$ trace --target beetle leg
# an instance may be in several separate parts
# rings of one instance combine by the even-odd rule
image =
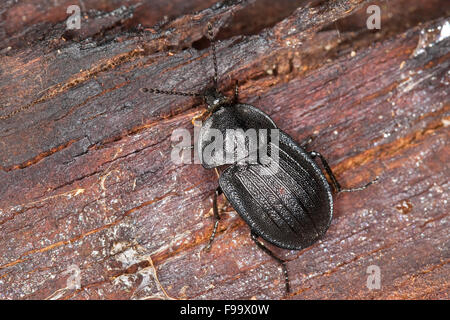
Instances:
[[[216,190],[214,194],[213,201],[213,211],[215,222],[214,226],[213,231],[209,239],[209,241],[207,245],[204,250],[207,251],[209,251],[216,234],[220,218],[217,202],[217,198],[222,194],[222,189],[221,191],[220,185]]]
[[[314,141],[315,137],[314,136],[310,136],[308,137],[307,138],[307,139],[303,141],[300,145],[304,150],[307,150],[311,143]]]
[[[274,259],[281,265],[285,279],[286,292],[290,294],[290,288],[288,274],[286,263],[287,261],[284,260],[276,256],[270,249],[266,247],[264,243],[260,242],[258,239],[258,235],[256,235],[253,231],[251,233],[251,237],[258,247],[271,257]]]
[[[234,102],[237,103],[238,103],[239,90],[238,81],[237,79],[235,82],[234,98]]]
[[[319,152],[311,151],[310,154],[313,158],[319,157],[324,167],[332,182],[334,188],[336,192],[341,192],[342,189],[339,183],[333,173],[331,169],[326,160]]]
[[[314,158],[319,157],[324,167],[332,182],[334,188],[336,192],[340,193],[341,192],[349,192],[360,191],[365,189],[372,184],[377,182],[378,181],[378,177],[364,185],[360,187],[345,189],[347,188],[342,188],[332,171],[326,160],[320,153],[313,151],[309,154]]]
[[[182,150],[191,150],[195,148],[195,146],[193,145],[189,146],[185,146],[179,147],[177,145],[171,144],[171,148],[178,148]]]
[[[377,176],[376,178],[362,186],[348,189],[341,189],[340,192],[350,192],[361,191],[365,189],[371,185],[377,182],[379,179]]]
[[[196,122],[199,118],[202,123],[205,119],[207,115],[208,117],[210,112],[209,110],[205,110],[200,114],[195,116],[191,119],[191,122],[195,128],[196,126]]]

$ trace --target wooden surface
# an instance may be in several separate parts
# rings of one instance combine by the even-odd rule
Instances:
[[[328,159],[343,186],[357,186],[379,175],[379,183],[362,192],[336,195],[334,219],[323,240],[302,251],[273,250],[287,260],[293,293],[287,299],[448,299],[450,274],[449,201],[450,13],[448,0],[381,1],[382,23],[380,31],[366,29],[366,7],[374,2],[359,0],[309,1],[295,1],[296,11],[290,1],[280,1],[274,8],[269,1],[226,1],[220,6],[211,1],[140,1],[83,1],[81,30],[65,31],[67,1],[3,1],[0,10],[0,299],[155,299],[171,297],[179,299],[283,299],[284,285],[280,267],[252,243],[247,226],[222,198],[223,212],[218,234],[210,252],[203,251],[213,226],[211,204],[217,180],[214,170],[205,170],[199,165],[177,165],[170,161],[172,130],[183,127],[193,131],[191,119],[205,108],[199,99],[143,94],[139,87],[200,91],[211,85],[213,71],[205,33],[207,22],[211,21],[219,33],[218,56],[221,89],[230,92],[235,79],[240,80],[240,100],[254,105],[273,117],[274,121],[297,141],[316,136],[310,148],[320,152]],[[367,267],[377,265],[381,272],[381,289],[367,289]],[[72,267],[80,269],[81,289],[67,286]]]

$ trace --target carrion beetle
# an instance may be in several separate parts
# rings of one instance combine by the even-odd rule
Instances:
[[[218,90],[218,72],[215,43],[211,24],[208,24],[208,37],[211,42],[214,70],[214,86],[203,93],[183,92],[167,90],[141,88],[143,92],[174,95],[202,97],[207,105],[205,113],[193,119],[193,122],[207,113],[208,117],[202,125],[197,143],[201,160],[214,133],[220,132],[226,142],[229,129],[256,130],[258,150],[264,145],[270,162],[265,161],[258,155],[255,162],[248,161],[252,149],[244,150],[241,158],[236,158],[236,154],[253,142],[246,139],[243,146],[234,142],[228,150],[223,143],[224,150],[220,157],[215,154],[202,161],[202,165],[209,169],[225,165],[229,165],[219,176],[219,185],[213,196],[213,211],[215,224],[206,249],[210,248],[215,236],[220,218],[217,200],[222,193],[251,229],[251,237],[257,246],[277,261],[283,269],[286,292],[290,292],[290,287],[286,261],[276,256],[259,238],[281,248],[299,250],[310,246],[323,236],[329,227],[333,216],[333,206],[332,187],[336,193],[362,190],[374,183],[376,179],[359,188],[345,189],[341,187],[324,157],[320,153],[313,151],[307,152],[305,145],[299,145],[292,138],[277,127],[270,116],[253,106],[238,102],[238,87],[236,82],[234,97],[227,97]],[[330,180],[330,183],[315,160],[319,158]],[[266,134],[267,130],[277,131],[277,139]],[[231,152],[231,161],[224,161]]]

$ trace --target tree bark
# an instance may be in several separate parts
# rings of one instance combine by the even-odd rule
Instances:
[[[143,299],[155,298],[200,299],[448,299],[450,247],[448,234],[449,156],[450,7],[447,0],[388,1],[341,0],[319,1],[223,1],[154,1],[83,1],[80,30],[66,30],[68,1],[27,1],[2,3],[0,11],[0,299]],[[217,49],[220,89],[231,95],[235,79],[240,83],[240,101],[254,105],[270,115],[278,126],[300,143],[311,136],[315,137],[309,148],[325,155],[343,187],[358,186],[378,176],[380,181],[364,191],[334,196],[334,220],[323,239],[302,251],[288,251],[270,246],[280,258],[286,259],[293,292],[285,297],[283,275],[278,264],[254,245],[249,236],[249,228],[222,196],[219,201],[222,208],[218,233],[210,251],[203,251],[213,227],[212,196],[218,184],[216,173],[195,164],[176,164],[171,161],[171,133],[183,127],[193,133],[191,119],[205,110],[200,98],[145,94],[139,88],[201,92],[212,85],[213,67],[206,27],[210,21],[218,38]],[[377,4],[381,9],[381,30],[367,29],[367,6]],[[382,286],[378,289],[367,288],[368,266],[379,266]],[[79,273],[80,285],[71,282]]]

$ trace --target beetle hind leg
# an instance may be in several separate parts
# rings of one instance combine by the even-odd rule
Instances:
[[[205,251],[209,251],[211,247],[213,241],[215,237],[220,219],[219,211],[217,203],[217,198],[223,193],[219,185],[214,194],[213,201],[213,209],[214,219],[215,221],[213,230],[209,239],[208,243],[204,249]]]
[[[258,240],[258,235],[257,235],[253,232],[251,232],[251,237],[258,247],[271,257],[274,259],[281,265],[283,272],[285,280],[285,286],[287,295],[289,292],[290,294],[290,287],[288,273],[286,263],[287,261],[280,258],[275,255],[265,244]]]
[[[340,193],[343,192],[349,192],[360,191],[365,189],[378,181],[378,177],[377,177],[373,180],[360,187],[350,188],[342,188],[331,169],[326,160],[319,152],[317,152],[313,151],[309,153],[313,159],[314,158],[319,157],[325,169],[331,180],[333,186],[336,192]]]

